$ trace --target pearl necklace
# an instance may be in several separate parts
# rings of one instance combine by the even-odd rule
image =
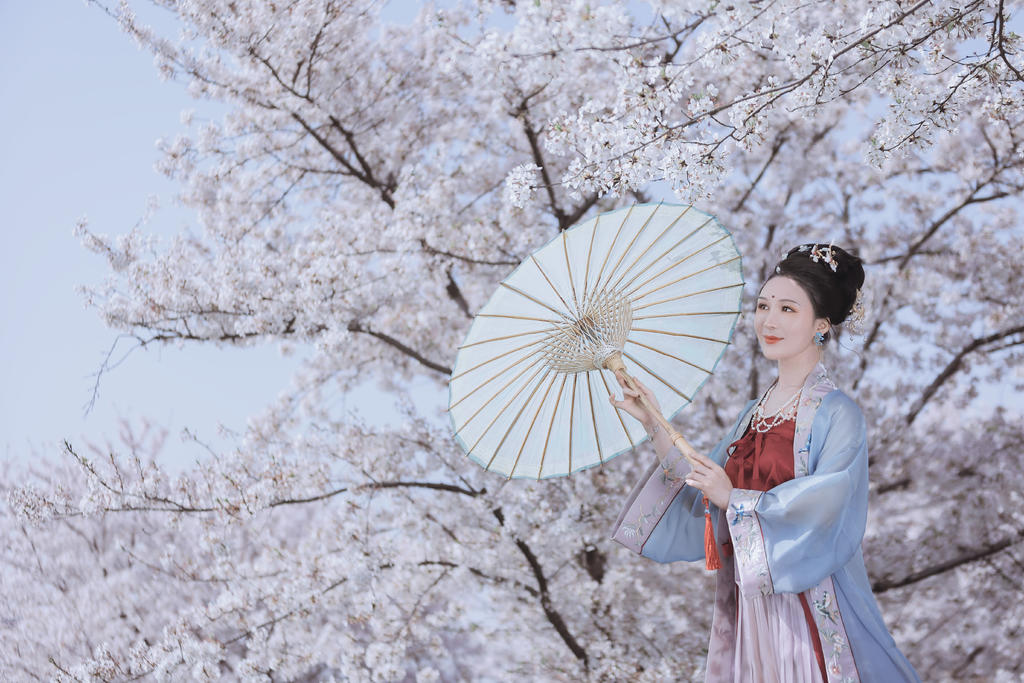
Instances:
[[[783,405],[780,409],[771,415],[765,417],[764,406],[777,384],[777,379],[756,406],[752,422],[753,428],[760,433],[766,433],[779,424],[795,418],[798,399],[802,391],[802,387],[789,399]]]

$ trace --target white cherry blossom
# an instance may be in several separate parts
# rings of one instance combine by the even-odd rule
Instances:
[[[383,22],[375,0],[157,0],[182,23],[182,36],[161,36],[135,18],[136,1],[101,6],[155,59],[157,74],[186,83],[200,113],[208,99],[227,112],[214,121],[188,111],[160,143],[158,170],[174,180],[199,223],[166,241],[147,234],[158,208],[132,229],[79,222],[74,235],[110,268],[106,279],[81,286],[83,301],[130,345],[273,345],[304,360],[292,379],[224,450],[212,451],[191,431],[173,444],[153,424],[130,424],[106,444],[66,443],[58,461],[4,466],[4,640],[0,668],[16,679],[95,680],[652,680],[702,675],[712,584],[700,567],[653,565],[612,544],[607,533],[629,489],[653,456],[646,447],[570,478],[532,482],[497,478],[465,459],[440,411],[457,345],[497,284],[531,251],[587,216],[636,201],[690,201],[717,215],[738,242],[751,296],[786,248],[809,241],[857,249],[867,264],[865,326],[855,338],[842,330],[825,357],[835,380],[859,402],[870,427],[872,501],[864,551],[871,579],[896,640],[924,678],[1019,679],[1020,581],[1024,527],[1021,408],[991,398],[1024,390],[1024,279],[1022,50],[1016,26],[1020,1],[929,2],[765,0],[761,2],[471,1],[425,5],[407,25]],[[746,399],[767,387],[773,368],[757,354],[749,305],[714,376],[675,423],[697,447],[710,449]],[[397,398],[397,413],[365,425],[340,408],[369,379]],[[173,476],[159,462],[169,448],[187,454],[197,465]]]

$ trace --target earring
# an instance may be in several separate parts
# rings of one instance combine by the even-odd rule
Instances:
[[[821,346],[824,344],[825,338],[823,333],[819,331],[814,334],[814,342],[817,346]]]

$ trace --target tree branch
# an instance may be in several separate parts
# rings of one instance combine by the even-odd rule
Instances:
[[[551,211],[555,216],[558,222],[560,230],[566,230],[571,224],[567,222],[567,217],[557,202],[553,184],[547,170],[540,147],[538,134],[533,129],[527,115],[525,99],[520,106],[519,117],[522,122],[524,133],[529,143],[534,162],[539,168],[548,197],[548,201]]]
[[[360,152],[353,133],[343,126],[339,119],[332,115],[328,117],[333,127],[341,133],[345,139],[349,147],[359,164],[365,178],[369,179],[369,183],[371,186],[379,189],[384,200],[392,209],[395,205],[392,195],[395,188],[393,182],[384,182],[377,179],[372,168],[367,160]]]
[[[415,487],[457,493],[473,497],[486,493],[486,489],[476,490],[469,488],[464,488],[451,484],[435,482],[411,481],[391,481],[387,482],[376,482],[360,486],[357,488],[368,488],[381,489],[405,487]]]
[[[577,642],[568,629],[560,614],[553,606],[544,573],[536,557],[526,543],[520,539],[516,539],[515,543],[520,549],[530,566],[537,582],[540,593],[541,605],[548,620],[575,656],[583,662],[586,668],[588,662],[587,653]]]
[[[960,350],[923,392],[905,417],[905,421],[908,426],[914,421],[926,403],[932,398],[939,388],[957,372],[961,369],[963,360],[967,355],[981,347],[1024,332],[1024,325],[1001,331],[982,338],[975,339]]]
[[[527,543],[516,537],[515,542],[529,564],[537,582],[542,608],[548,620],[573,654],[584,663],[584,667],[588,667],[588,655],[569,631],[564,620],[551,601],[546,578],[538,560]],[[491,511],[498,521],[500,525],[504,526],[504,515],[499,507]]]
[[[565,230],[571,227],[579,221],[582,216],[598,201],[598,196],[595,192],[586,197],[583,201],[572,213],[567,215],[564,227],[560,226],[560,230]]]
[[[753,181],[731,211],[736,212],[740,210],[758,184],[788,138],[785,133],[790,128],[792,124],[788,124],[783,132],[776,139],[772,147],[769,157]]]
[[[929,239],[951,218],[963,209],[972,204],[990,201],[1006,197],[1010,194],[1004,191],[1000,192],[995,192],[991,195],[980,197],[976,195],[981,188],[980,186],[973,191],[957,206],[951,208],[931,225],[925,232],[908,250],[899,263],[898,270],[903,270],[912,257],[917,254],[924,243]],[[992,175],[982,186],[994,181],[998,168]]]
[[[952,570],[964,565],[984,559],[996,554],[1017,543],[1024,537],[1024,531],[980,549],[972,550],[946,561],[911,574],[900,579],[883,579],[872,583],[872,589],[876,594],[910,585]]]
[[[1004,44],[1004,36],[1005,18],[1003,14],[1004,0],[999,0],[998,8],[996,13],[994,29],[997,34],[997,43],[999,55],[1002,60],[1019,81],[1024,81],[1024,77],[1019,70],[1012,65],[1008,59]]]
[[[456,303],[463,312],[467,318],[471,319],[474,317],[471,312],[469,305],[462,293],[458,285],[453,276],[452,268],[450,266],[446,272],[448,283],[446,287],[446,292],[451,299]]]
[[[382,341],[403,353],[411,357],[426,367],[436,371],[444,375],[451,375],[452,369],[430,360],[426,358],[410,347],[396,339],[388,335],[362,326],[356,321],[351,321],[348,325],[347,329],[351,332],[367,334],[376,338]]]
[[[897,269],[897,274],[905,269],[912,258],[917,255],[923,253],[922,246],[946,223],[958,213],[969,205],[995,200],[1007,196],[1008,192],[996,192],[984,197],[978,197],[978,193],[985,187],[994,182],[1001,168],[996,167],[988,178],[976,187],[958,204],[948,210],[933,222],[900,259]],[[852,384],[852,391],[857,389],[867,367],[869,356],[868,351],[877,339],[885,317],[879,314],[866,337],[862,350],[857,376]],[[892,298],[894,291],[894,285],[890,284],[878,307],[878,312],[883,313]]]
[[[438,255],[476,265],[501,266],[515,266],[519,265],[519,261],[507,260],[499,260],[495,261],[479,259],[453,253],[431,246],[426,240],[421,238],[419,241],[424,251],[432,255]]]
[[[332,145],[327,139],[295,112],[291,112],[292,118],[325,150],[352,176],[378,191],[383,201],[391,208],[395,208],[395,202],[392,195],[393,188],[390,188],[376,178],[373,174],[365,159],[359,154],[354,144],[354,138],[346,129],[342,128],[335,118],[331,117],[333,125],[345,136],[360,165],[359,169],[349,161],[342,152]]]

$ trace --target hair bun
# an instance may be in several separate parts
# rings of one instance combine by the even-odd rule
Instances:
[[[817,316],[826,318],[836,327],[844,322],[858,302],[858,292],[863,287],[865,276],[862,259],[835,244],[809,243],[792,248],[775,268],[776,274],[791,277],[803,286],[811,298]]]

